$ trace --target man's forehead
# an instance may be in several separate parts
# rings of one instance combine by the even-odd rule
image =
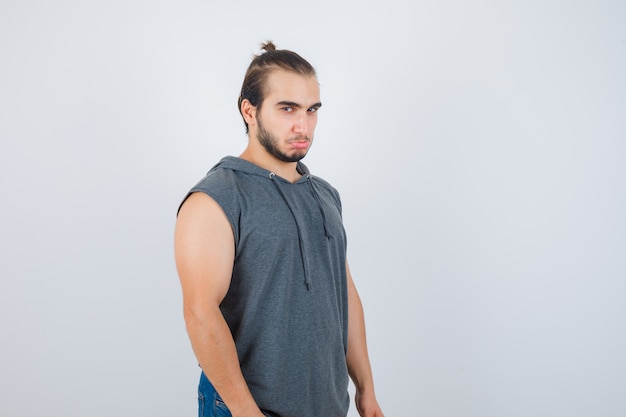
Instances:
[[[269,74],[266,87],[268,95],[277,92],[287,92],[289,91],[298,92],[306,91],[315,94],[319,94],[319,84],[315,75],[304,75],[282,70],[274,70]]]

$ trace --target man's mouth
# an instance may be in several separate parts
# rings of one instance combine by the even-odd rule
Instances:
[[[299,139],[294,139],[289,142],[291,146],[297,149],[304,149],[308,148],[310,144],[310,140],[306,138],[301,138],[303,139],[297,138]]]

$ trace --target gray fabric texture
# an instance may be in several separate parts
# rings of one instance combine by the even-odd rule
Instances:
[[[222,159],[190,192],[204,192],[220,205],[232,227],[235,243],[235,260],[230,288],[220,307],[234,337],[243,374],[259,407],[268,417],[346,417],[349,405],[348,378],[346,359],[348,320],[346,261],[346,237],[341,218],[341,205],[338,192],[324,180],[311,175],[304,164],[298,162],[298,171],[303,175],[297,182],[292,183],[240,158],[229,156]]]

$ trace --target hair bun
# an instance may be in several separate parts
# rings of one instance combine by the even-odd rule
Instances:
[[[276,46],[274,44],[271,40],[269,40],[264,43],[261,44],[261,49],[265,51],[266,52],[274,51],[276,50]]]

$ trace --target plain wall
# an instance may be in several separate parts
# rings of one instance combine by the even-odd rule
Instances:
[[[173,230],[177,206],[189,188],[224,154],[239,155],[247,141],[235,103],[246,66],[266,38],[309,59],[318,71],[323,103],[313,148],[305,160],[312,172],[332,182],[342,195],[351,267],[365,306],[370,353],[379,400],[388,416],[515,417],[626,416],[626,255],[626,4],[618,1],[361,1],[331,2],[103,1],[0,1],[0,321],[0,416],[194,416],[198,370],[184,327],[180,289],[173,259]]]

